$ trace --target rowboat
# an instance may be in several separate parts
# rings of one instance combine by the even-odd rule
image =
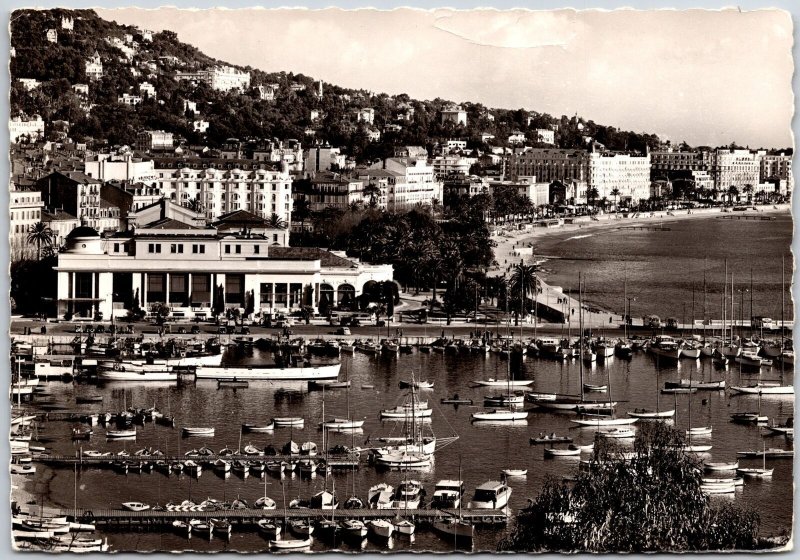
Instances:
[[[712,449],[712,445],[706,444],[694,445],[696,444],[687,444],[689,443],[678,446],[684,450],[684,451],[694,453],[704,453],[709,451]]]
[[[692,427],[686,430],[685,432],[687,436],[695,437],[696,436],[705,436],[711,434],[713,429],[711,426],[703,426],[701,427]]]
[[[732,462],[709,462],[704,464],[704,469],[707,471],[730,471],[735,470],[740,466],[737,460]]]
[[[407,388],[411,388],[412,386],[417,389],[434,389],[434,382],[425,380],[423,381],[405,381],[401,380],[398,385],[400,389]]]
[[[744,481],[742,477],[724,478],[709,478],[705,477],[701,479],[701,484],[732,484],[736,486],[744,486]]]
[[[260,519],[257,523],[259,531],[264,534],[267,538],[274,539],[272,540],[280,538],[281,529],[280,525],[267,519]]]
[[[727,484],[718,483],[712,484],[705,484],[701,483],[700,487],[701,491],[707,494],[729,494],[735,492],[735,486],[732,482]]]
[[[274,421],[268,424],[264,425],[251,424],[249,423],[242,424],[242,430],[245,432],[260,433],[273,431],[275,427]]]
[[[214,436],[215,428],[211,427],[183,427],[182,430],[183,435],[188,436]]]
[[[581,453],[581,449],[577,446],[571,445],[566,448],[544,448],[544,456],[547,457],[574,456],[579,456]]]
[[[590,420],[585,420],[581,419],[577,420],[570,420],[574,423],[584,427],[610,426],[625,425],[630,425],[637,422],[639,418],[624,418],[598,417]]]
[[[742,424],[763,423],[768,422],[768,417],[761,414],[757,412],[743,412],[731,414],[731,418],[733,422]]]
[[[127,430],[107,430],[106,437],[110,439],[131,438],[135,438],[137,434],[136,429],[131,429]]]
[[[343,418],[334,418],[333,420],[320,423],[318,427],[333,430],[354,430],[362,427],[365,421],[363,420],[355,420]]]
[[[670,418],[675,415],[675,409],[672,409],[660,411],[654,411],[643,409],[638,409],[638,408],[633,411],[630,411],[627,413],[629,417],[633,418],[646,419],[651,419]]]
[[[492,378],[482,380],[475,380],[474,383],[481,386],[500,387],[512,386],[521,387],[528,386],[532,384],[534,380],[512,380],[508,379],[500,380]]]
[[[519,477],[527,475],[527,469],[502,469],[502,474],[509,477]]]
[[[474,526],[456,517],[448,517],[443,519],[434,521],[432,525],[435,530],[448,537],[452,543],[452,537],[456,538],[456,542],[461,541],[467,544],[471,544],[474,537]]]
[[[275,427],[302,427],[304,424],[304,418],[300,417],[276,417],[271,420]]]
[[[275,540],[271,540],[269,544],[271,549],[278,550],[298,550],[310,547],[312,542],[311,537],[306,539],[293,539]]]
[[[573,438],[566,436],[560,436],[553,433],[547,435],[539,433],[541,434],[537,437],[530,437],[530,443],[533,444],[562,443],[573,443]]]

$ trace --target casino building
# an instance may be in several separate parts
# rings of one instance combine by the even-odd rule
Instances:
[[[262,218],[243,211],[231,213],[208,225],[190,220],[172,205],[164,204],[159,218],[129,230],[101,237],[93,228],[83,225],[76,228],[66,237],[66,246],[58,256],[57,273],[58,277],[57,300],[59,317],[71,312],[74,316],[93,317],[99,312],[105,320],[126,315],[128,310],[138,306],[147,311],[156,303],[169,305],[173,319],[209,318],[214,310],[238,308],[243,311],[251,307],[254,315],[271,315],[291,312],[309,306],[317,310],[322,299],[333,305],[352,304],[370,282],[393,281],[392,265],[368,265],[338,253],[322,249],[284,246]]]

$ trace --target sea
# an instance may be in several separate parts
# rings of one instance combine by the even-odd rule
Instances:
[[[726,261],[728,273],[727,318],[731,313],[730,288],[732,275],[735,316],[749,324],[750,314],[780,320],[782,311],[787,322],[794,317],[790,291],[793,269],[792,241],[793,223],[789,212],[768,214],[769,220],[724,219],[720,217],[677,219],[666,216],[663,221],[648,220],[645,227],[662,229],[634,229],[629,226],[611,227],[592,227],[547,233],[533,240],[534,254],[541,264],[543,281],[577,294],[579,272],[585,282],[584,303],[618,313],[623,312],[627,295],[630,299],[630,315],[636,318],[655,314],[662,318],[673,317],[685,324],[704,318],[721,320],[725,280]]]
[[[368,445],[380,436],[405,434],[403,423],[379,420],[379,411],[402,403],[408,394],[398,383],[413,376],[435,382],[432,390],[420,392],[434,410],[431,422],[423,430],[439,437],[458,436],[458,440],[436,452],[434,465],[426,471],[379,471],[364,462],[356,469],[308,479],[295,475],[282,478],[267,474],[264,478],[219,475],[207,469],[198,479],[187,474],[167,476],[158,472],[122,475],[107,469],[40,466],[24,485],[38,503],[61,508],[118,509],[126,501],[139,501],[152,505],[191,500],[243,498],[252,503],[265,493],[283,507],[283,499],[308,498],[325,487],[333,489],[342,501],[354,493],[364,499],[370,487],[382,481],[395,486],[406,478],[422,482],[429,500],[437,480],[462,477],[466,484],[466,503],[480,483],[500,479],[502,468],[529,469],[526,477],[507,479],[513,491],[509,511],[516,512],[537,495],[547,477],[561,478],[577,474],[579,457],[546,459],[541,445],[530,445],[529,439],[543,433],[566,434],[582,445],[593,441],[594,428],[579,428],[569,420],[575,416],[533,410],[526,421],[496,423],[471,421],[471,413],[482,409],[483,396],[492,393],[492,388],[470,388],[473,379],[502,378],[511,370],[511,362],[500,354],[479,355],[415,352],[394,357],[343,355],[342,376],[352,381],[350,390],[341,389],[309,392],[303,383],[250,382],[249,388],[219,388],[214,380],[200,380],[187,384],[116,382],[95,386],[49,381],[42,399],[48,399],[50,410],[119,411],[125,406],[156,407],[177,417],[175,429],[149,423],[139,427],[136,441],[107,441],[104,428],[98,425],[89,442],[70,441],[71,422],[52,420],[44,423],[38,435],[45,446],[58,454],[75,454],[82,448],[116,452],[150,447],[173,454],[204,446],[217,450],[247,445],[281,447],[291,439],[299,444],[312,440],[322,448],[322,432],[316,427],[323,417],[345,416],[349,402],[351,416],[367,420],[362,430],[352,434],[331,434],[328,445]],[[793,415],[793,398],[779,397],[728,396],[721,390],[693,395],[661,395],[657,390],[666,381],[692,376],[696,379],[725,379],[730,383],[754,379],[731,369],[715,369],[710,363],[690,361],[670,365],[657,362],[651,355],[639,352],[629,362],[616,359],[585,369],[584,382],[610,385],[610,397],[620,402],[619,415],[638,407],[677,409],[674,425],[683,430],[690,425],[714,426],[712,436],[702,440],[714,445],[706,460],[733,461],[737,451],[762,449],[765,440],[758,428],[730,423],[730,413],[757,409],[779,422]],[[257,531],[234,527],[232,541],[191,537],[145,529],[100,529],[116,551],[263,551],[269,544]],[[776,534],[792,527],[792,460],[767,460],[776,471],[772,479],[748,481],[732,495],[711,497],[712,502],[730,501],[759,512],[763,534]],[[580,363],[559,363],[528,357],[511,372],[516,377],[532,379],[535,391],[578,394],[580,389]],[[453,551],[453,543],[420,526],[414,540],[394,537],[389,543],[371,539],[337,544],[343,550]],[[240,434],[241,423],[264,423],[274,416],[304,416],[305,429],[277,429],[271,434]],[[474,551],[492,551],[513,526],[513,519],[507,527],[477,529]],[[230,363],[258,363],[268,358],[257,350],[229,348],[224,359]],[[215,426],[215,437],[182,437],[180,426]],[[89,393],[104,395],[103,404],[76,405],[75,396]],[[440,404],[441,398],[454,395],[475,401],[473,406]],[[792,372],[774,369],[765,371],[763,377],[793,379]],[[792,447],[783,437],[767,438],[766,447]],[[330,550],[332,544],[315,539],[312,551]],[[742,466],[760,466],[762,461],[743,459]]]

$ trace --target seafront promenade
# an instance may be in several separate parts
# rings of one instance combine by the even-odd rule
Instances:
[[[634,213],[628,217],[620,213],[603,214],[591,217],[585,216],[577,218],[571,222],[549,227],[539,227],[529,224],[521,229],[509,227],[499,229],[491,239],[497,243],[494,250],[497,266],[489,271],[490,277],[513,273],[513,266],[520,263],[531,264],[538,262],[536,255],[536,241],[544,236],[571,232],[592,233],[612,228],[666,228],[670,222],[683,220],[720,219],[770,219],[771,215],[792,211],[790,203],[757,207],[746,212],[723,211],[721,207],[683,210]],[[540,279],[541,292],[538,296],[538,304],[547,306],[556,311],[564,313],[567,325],[577,328],[579,303],[576,298],[564,293],[561,287],[547,284]],[[591,309],[584,305],[583,323],[586,328],[622,328],[623,314],[607,310]],[[632,317],[632,326],[642,326],[642,317]],[[692,324],[678,326],[682,329],[692,329]]]

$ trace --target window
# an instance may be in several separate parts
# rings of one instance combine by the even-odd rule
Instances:
[[[273,242],[277,243],[278,241],[278,234],[273,234]]]
[[[171,244],[171,253],[175,254],[176,253],[183,253],[183,245],[181,244]]]
[[[253,248],[253,253],[255,254],[259,254],[260,252],[260,246],[258,245],[254,245]]]
[[[114,243],[114,249],[113,249],[115,253],[118,252],[119,252],[119,243]]]
[[[229,245],[225,245],[225,254],[230,254],[231,250],[231,246]]]
[[[237,254],[241,254],[241,245],[237,244],[236,246],[235,244],[235,253]]]
[[[161,253],[161,244],[151,243],[149,244],[148,245],[148,252],[151,253]]]

